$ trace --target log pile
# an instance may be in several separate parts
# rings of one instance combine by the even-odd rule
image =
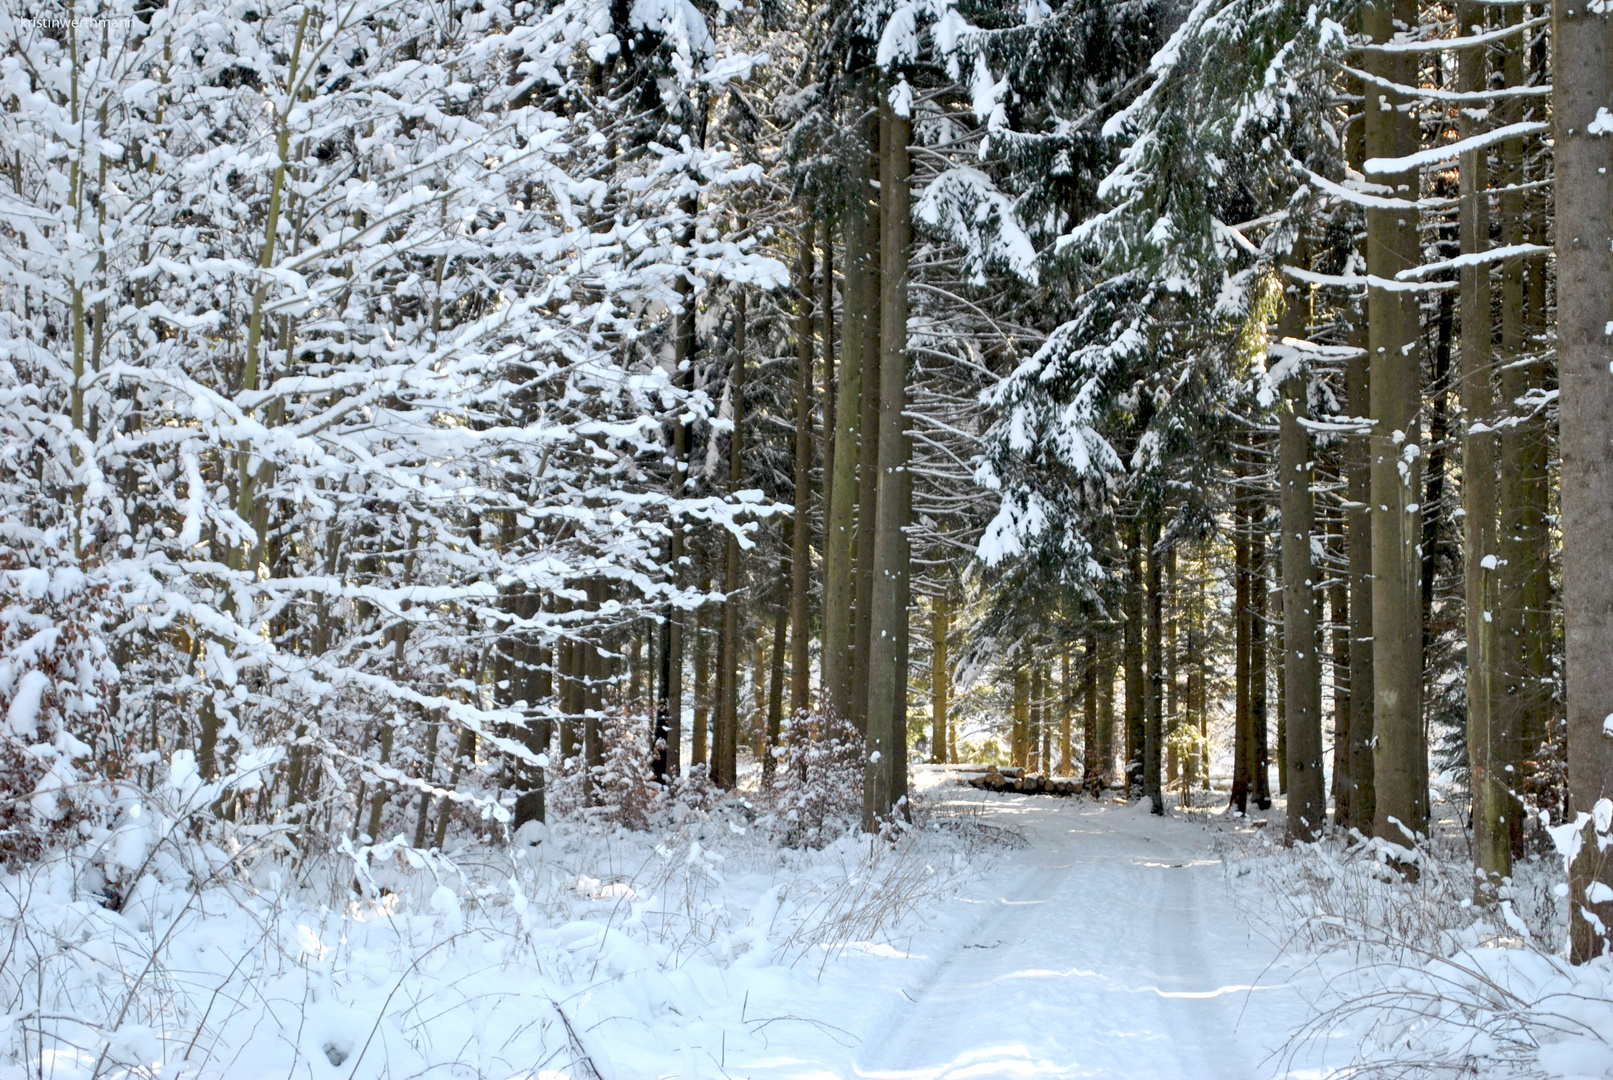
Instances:
[[[1082,789],[1080,780],[1073,777],[1057,777],[1025,772],[1022,768],[1014,767],[998,768],[990,765],[983,774],[969,779],[969,786],[982,790],[1011,793],[1052,795],[1064,797],[1080,794]]]

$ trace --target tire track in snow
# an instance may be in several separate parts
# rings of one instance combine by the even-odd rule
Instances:
[[[1270,958],[1269,950],[1251,940],[1222,880],[1219,859],[1209,853],[1209,834],[1189,823],[1151,818],[1144,810],[1081,801],[992,796],[986,811],[1023,827],[1031,846],[1004,856],[994,907],[929,974],[908,1005],[879,1029],[860,1054],[856,1075],[883,1080],[958,1080],[995,1077],[1101,1077],[1251,1080],[1268,1072],[1261,1064],[1287,1028],[1260,1021],[1283,1018],[1245,1000]],[[1269,979],[1260,996],[1284,992]]]

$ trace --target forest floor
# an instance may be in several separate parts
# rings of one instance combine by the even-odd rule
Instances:
[[[180,811],[140,815],[95,850],[125,850],[120,862],[66,854],[18,874],[0,873],[0,1080],[212,1080],[964,1080],[1113,1077],[1129,1080],[1255,1080],[1380,1075],[1613,1078],[1613,963],[1570,970],[1554,949],[1560,938],[1560,861],[1531,863],[1503,917],[1486,920],[1468,906],[1470,872],[1458,825],[1412,883],[1380,866],[1372,848],[1337,836],[1315,846],[1281,847],[1282,807],[1245,819],[1215,805],[1156,818],[1141,804],[976,792],[951,769],[916,769],[914,826],[891,841],[851,832],[818,849],[782,846],[779,820],[754,786],[702,805],[672,805],[635,830],[584,814],[559,820],[539,846],[525,850],[468,843],[442,856],[385,844],[310,860],[293,881],[275,857],[224,877],[225,853],[191,838]],[[115,906],[97,891],[100,874],[123,864],[144,866]]]
[[[1312,1011],[1277,945],[1256,933],[1228,886],[1218,842],[1230,826],[1201,814],[1160,819],[1144,806],[1071,799],[986,796],[978,805],[984,819],[1017,830],[1027,844],[1006,854],[969,895],[956,897],[964,933],[937,951],[934,970],[907,992],[914,1000],[871,1036],[855,1060],[859,1075],[930,1080],[968,1076],[1246,1079],[1273,1073],[1272,1056]]]
[[[866,992],[839,1004],[861,1037],[856,1044],[816,1059],[747,1063],[740,1074],[797,1078],[857,1076],[907,1080],[956,1080],[992,1077],[1101,1077],[1251,1080],[1270,1075],[1317,1075],[1279,1056],[1290,1031],[1309,1020],[1316,972],[1256,931],[1244,902],[1232,896],[1221,852],[1231,832],[1253,833],[1252,824],[1198,812],[1158,819],[1143,806],[1090,800],[989,794],[965,789],[931,787],[927,793],[931,815],[974,819],[1015,839],[968,885],[930,913],[930,928],[885,972],[866,971]]]

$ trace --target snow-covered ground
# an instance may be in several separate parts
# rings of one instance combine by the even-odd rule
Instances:
[[[352,900],[358,867],[351,858],[323,864],[324,879],[187,888],[205,854],[178,840],[158,848],[146,881],[112,912],[86,892],[82,867],[67,862],[4,881],[0,896],[1,1079],[140,1076],[335,1078],[485,1077],[500,1080],[692,1078],[952,1080],[994,1077],[1248,1078],[1325,1076],[1357,1057],[1384,1004],[1362,1004],[1396,979],[1419,1014],[1410,1048],[1431,1061],[1466,1037],[1469,1063],[1527,1062],[1536,1073],[1479,1070],[1469,1075],[1613,1076],[1613,1053],[1595,1027],[1613,1031],[1612,972],[1567,976],[1543,954],[1522,949],[1479,949],[1489,974],[1573,993],[1552,1007],[1579,1026],[1537,1055],[1503,1044],[1519,1017],[1489,1045],[1426,1007],[1438,964],[1374,965],[1375,945],[1328,953],[1313,924],[1355,871],[1343,849],[1291,854],[1270,843],[1279,829],[1201,811],[1158,820],[1138,805],[976,793],[943,769],[920,769],[918,827],[895,843],[852,836],[820,851],[780,850],[743,805],[685,814],[646,832],[563,826],[526,856],[428,862],[371,853],[372,898]]]

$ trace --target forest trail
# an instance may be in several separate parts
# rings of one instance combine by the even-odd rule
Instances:
[[[1212,830],[1190,821],[1154,818],[1145,809],[1073,799],[992,796],[984,804],[985,820],[1024,833],[1029,845],[1006,856],[990,879],[995,892],[962,900],[984,908],[974,926],[936,966],[922,988],[907,989],[913,1003],[865,1043],[858,1058],[856,1075],[884,1080],[956,1080],[993,1077],[1123,1077],[1127,1080],[1250,1080],[1279,1073],[1279,1060],[1271,1055],[1309,1012],[1298,990],[1272,961],[1279,950],[1251,929],[1228,891]]]

